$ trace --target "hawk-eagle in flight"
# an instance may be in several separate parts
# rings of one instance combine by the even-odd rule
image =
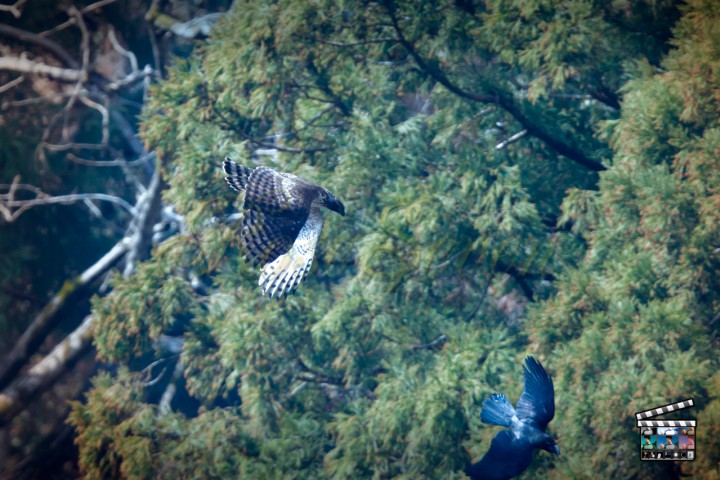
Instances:
[[[262,288],[262,293],[279,298],[294,291],[310,270],[316,245],[321,233],[323,224],[320,207],[324,207],[345,216],[344,204],[325,188],[288,173],[281,173],[264,166],[249,168],[225,158],[223,165],[226,183],[237,192],[245,192],[243,227],[241,233],[241,241],[247,260],[255,266],[264,265],[258,283]]]

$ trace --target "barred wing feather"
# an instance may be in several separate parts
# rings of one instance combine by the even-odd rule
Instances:
[[[242,247],[248,261],[255,266],[263,265],[276,259],[290,249],[305,222],[305,218],[295,217],[273,217],[256,210],[246,210],[243,220],[243,228],[241,234]]]

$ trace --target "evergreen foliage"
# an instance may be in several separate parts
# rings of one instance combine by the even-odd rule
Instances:
[[[639,464],[634,412],[693,395],[698,406],[700,458],[681,469],[718,479],[720,412],[716,314],[720,309],[720,214],[717,106],[720,12],[714,2],[692,1],[680,11],[669,1],[620,2],[578,1],[335,2],[303,1],[239,3],[188,60],[179,60],[168,78],[153,91],[143,117],[142,139],[157,152],[168,187],[163,196],[185,219],[185,231],[161,245],[131,279],[115,279],[113,293],[93,304],[100,323],[94,340],[101,358],[127,366],[98,376],[85,404],[76,404],[70,421],[77,428],[82,467],[89,478],[464,478],[463,467],[486,451],[495,430],[479,425],[480,403],[495,390],[518,400],[521,357],[534,352],[555,379],[557,414],[549,429],[564,454],[559,459],[539,454],[525,477],[578,478],[592,474],[605,478],[649,478],[672,473],[667,466]],[[220,162],[225,155],[245,164],[261,163],[317,182],[342,197],[348,216],[327,216],[313,271],[296,294],[276,304],[259,295],[256,269],[244,263],[239,247],[240,222],[228,219],[243,203],[222,181]],[[156,359],[171,363],[157,341],[163,335],[183,335],[181,396],[170,411],[157,406],[159,393],[141,371]],[[528,135],[513,143],[500,143],[523,129]]]

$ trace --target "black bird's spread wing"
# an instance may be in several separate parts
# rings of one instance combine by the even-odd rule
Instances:
[[[516,410],[519,419],[530,423],[540,430],[544,431],[548,423],[553,419],[555,411],[554,394],[554,389],[552,379],[539,362],[529,355],[525,360],[523,367],[524,376],[525,380],[523,392],[518,402]]]
[[[528,467],[532,460],[533,447],[526,442],[517,440],[511,431],[502,429],[493,439],[490,448],[480,461],[467,468],[466,473],[474,480],[506,480],[518,475]]]

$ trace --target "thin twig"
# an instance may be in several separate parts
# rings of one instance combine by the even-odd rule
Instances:
[[[237,128],[230,120],[226,118],[224,114],[218,110],[214,108],[215,113],[222,119],[228,128],[250,142],[255,146],[271,149],[275,149],[279,151],[291,153],[312,153],[325,151],[329,150],[329,147],[320,146],[316,147],[299,148],[287,147],[266,142],[252,136]]]
[[[479,299],[477,303],[471,312],[467,315],[465,319],[465,323],[470,322],[475,316],[485,301],[491,284],[494,278],[495,272],[493,271],[488,278],[482,294]]]
[[[390,37],[384,37],[373,39],[349,42],[341,42],[322,39],[320,38],[302,35],[294,35],[295,37],[320,43],[340,47],[348,47],[364,45],[368,44],[385,43],[391,42],[394,43],[400,43],[400,40],[398,38]]]
[[[391,20],[394,29],[401,43],[419,67],[452,93],[463,98],[483,103],[499,105],[513,117],[531,135],[541,140],[558,153],[592,171],[602,171],[607,168],[601,163],[587,156],[584,151],[580,149],[573,144],[552,136],[544,125],[539,125],[532,122],[515,101],[512,96],[498,90],[486,94],[472,92],[464,89],[450,80],[443,70],[433,63],[426,61],[417,49],[413,42],[405,37],[398,20],[395,6],[392,0],[383,0],[382,3],[385,7]]]
[[[108,37],[114,49],[119,53],[127,58],[130,62],[132,71],[134,72],[139,70],[136,56],[132,52],[127,50],[121,46],[117,39],[114,27],[110,26],[108,34]]]
[[[70,18],[70,19],[52,28],[42,32],[37,35],[44,37],[62,30],[70,26],[74,25],[76,21],[74,18]],[[115,2],[118,0],[103,0],[87,6],[81,9],[80,12],[84,14],[88,13],[107,5]]]
[[[153,75],[155,73],[153,69],[148,65],[146,65],[143,70],[135,70],[122,79],[112,82],[108,86],[108,90],[113,91],[119,90],[124,87],[137,81]]]
[[[89,33],[85,24],[81,13],[76,7],[71,5],[67,10],[68,14],[74,19],[81,33],[81,52],[82,56],[81,75],[76,84],[69,100],[63,110],[63,118],[62,139],[67,142],[69,139],[69,115],[83,88],[83,84],[87,81],[88,77],[90,53],[89,42]]]
[[[106,105],[104,106],[91,100],[85,95],[80,95],[79,100],[87,106],[96,110],[101,114],[102,120],[102,135],[101,143],[104,147],[108,144],[109,136],[109,113]],[[106,102],[107,104],[107,97]]]
[[[447,339],[445,335],[446,334],[442,334],[432,341],[428,343],[422,344],[414,344],[409,347],[410,350],[419,350],[424,349],[435,350],[440,348],[446,343]]]
[[[58,152],[70,150],[75,149],[98,150],[102,150],[108,147],[101,144],[79,143],[69,142],[58,144],[53,144],[45,142],[41,142],[40,147],[48,150],[54,152]]]
[[[9,90],[15,86],[23,82],[25,78],[22,74],[20,76],[12,80],[1,86],[0,87],[0,94],[1,94]]]
[[[177,389],[176,382],[182,377],[184,368],[181,359],[178,359],[174,369],[172,377],[165,390],[158,405],[158,408],[160,416],[164,416],[168,414],[172,411],[171,404]]]
[[[23,200],[15,200],[10,194],[0,195],[0,213],[9,224],[14,221],[23,213],[33,207],[41,205],[60,204],[70,204],[79,201],[92,200],[107,201],[120,206],[126,210],[135,217],[136,213],[135,208],[122,198],[107,194],[97,193],[85,193],[83,194],[72,194],[56,196],[47,196],[33,199]],[[12,211],[13,207],[17,210]]]
[[[4,11],[9,12],[17,19],[21,18],[22,12],[22,6],[28,0],[18,0],[12,5],[0,4],[0,11]]]
[[[162,71],[160,53],[154,31],[152,27],[149,23],[146,23],[146,27],[150,41],[152,53],[153,55],[154,69],[159,79],[162,79]]]
[[[95,167],[116,167],[137,166],[147,162],[152,156],[151,154],[147,154],[140,158],[130,161],[121,157],[111,160],[92,160],[79,157],[72,153],[68,153],[66,158],[71,161],[78,164]]]
[[[0,24],[0,35],[11,37],[19,41],[36,45],[41,47],[52,53],[68,67],[75,69],[79,67],[78,63],[66,50],[56,43],[33,33],[5,24]]]
[[[515,142],[519,140],[527,134],[529,132],[525,129],[513,135],[507,139],[495,146],[495,150],[500,150]]]

